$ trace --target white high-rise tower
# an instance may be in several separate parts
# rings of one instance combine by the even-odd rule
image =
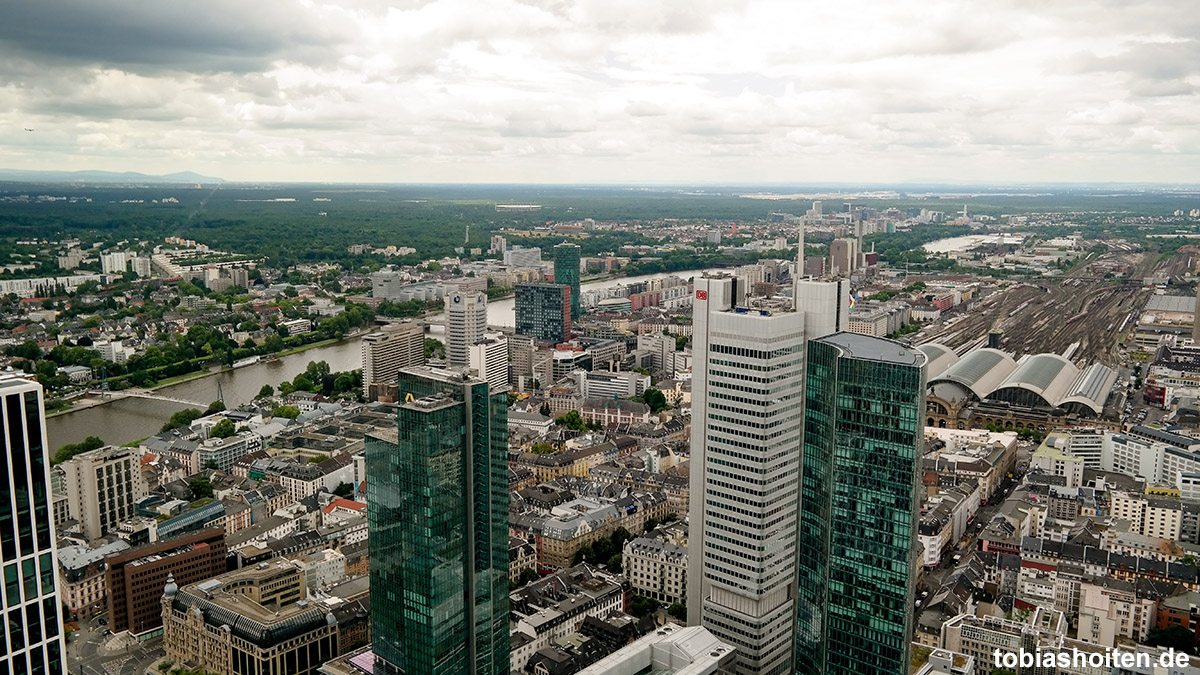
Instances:
[[[470,366],[470,347],[483,340],[487,327],[487,299],[485,293],[473,293],[453,292],[445,297],[446,329],[446,340],[445,349],[448,363],[453,366],[466,368]]]
[[[689,624],[700,624],[738,648],[738,674],[779,675],[793,671],[796,582],[796,557],[804,415],[806,341],[846,328],[849,302],[847,281],[795,280],[795,298],[748,298],[743,277],[711,276],[697,279],[694,286],[691,479],[688,591]]]

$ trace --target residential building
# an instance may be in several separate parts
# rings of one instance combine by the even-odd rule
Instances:
[[[526,541],[516,537],[510,537],[509,544],[509,580],[513,582],[517,581],[524,570],[537,571],[537,556],[535,547]]]
[[[58,563],[55,529],[50,508],[50,476],[44,417],[42,385],[20,377],[0,375],[0,418],[3,430],[0,458],[0,477],[5,483],[5,500],[0,506],[0,564],[4,568],[5,594],[8,600],[8,649],[0,650],[0,672],[58,675],[65,673],[64,638],[61,632],[61,599],[56,578]]]
[[[808,346],[799,552],[795,672],[816,675],[881,675],[905,672],[909,666],[917,568],[914,562],[919,507],[918,464],[923,441],[922,415],[925,409],[925,353],[895,342],[847,332],[814,339]]]
[[[372,385],[394,384],[399,369],[421,365],[425,362],[424,327],[417,322],[405,321],[388,324],[378,331],[364,336],[361,344],[364,396],[370,398]]]
[[[446,321],[446,338],[445,347],[447,362],[452,366],[465,368],[470,366],[470,346],[482,340],[487,328],[487,297],[483,292],[473,293],[452,292],[445,296],[444,302]]]
[[[572,328],[572,310],[573,292],[572,287],[563,283],[526,283],[515,286],[515,317],[517,333],[536,337],[539,341],[557,344],[570,339]]]
[[[510,597],[512,628],[510,642],[504,646],[510,661],[504,665],[514,673],[522,672],[534,654],[566,636],[577,631],[588,617],[604,617],[624,607],[625,595],[621,577],[608,574],[585,564],[563,570],[514,591]]]
[[[511,267],[520,268],[526,268],[539,267],[542,261],[541,258],[542,252],[539,247],[525,247],[519,246],[514,246],[510,249],[503,251],[503,263]]]
[[[312,675],[327,661],[339,657],[339,633],[343,629],[337,615],[324,606],[308,602],[304,573],[290,560],[278,558],[258,565],[222,574],[214,578],[180,587],[170,577],[160,593],[159,606],[163,628],[163,645],[167,658],[186,667],[198,666],[215,675],[269,674]]]
[[[666,605],[686,602],[687,561],[688,555],[686,545],[681,546],[663,537],[644,536],[628,540],[622,552],[623,572],[635,593],[658,600]]]
[[[580,266],[581,250],[578,245],[565,242],[554,247],[554,282],[570,286],[571,314],[572,320],[577,320],[581,317],[580,300]]]
[[[508,581],[509,559],[507,470],[506,393],[490,391],[487,382],[447,370],[416,368],[401,370],[397,382],[400,400],[397,429],[370,433],[366,446],[367,457],[372,607],[371,626],[376,673],[425,673],[431,675],[508,675]]]
[[[86,538],[95,539],[114,529],[118,523],[132,517],[135,510],[135,502],[146,495],[146,486],[140,470],[141,450],[137,448],[115,447],[110,446],[80,454],[61,464],[70,517],[79,522]]]
[[[112,543],[105,543],[94,548],[80,544],[66,546],[58,548],[58,576],[62,601],[71,613],[71,618],[87,618],[101,612],[107,604],[106,568],[104,561],[107,556],[128,550],[131,546],[126,542],[119,539]]]
[[[745,279],[716,274],[695,280],[691,435],[690,542],[692,549],[687,585],[689,624],[701,624],[722,640],[738,647],[737,673],[763,675],[793,672],[796,548],[801,446],[803,437],[804,363],[806,339],[845,329],[849,298],[846,282],[796,282],[792,299],[748,297]]]
[[[109,556],[104,561],[107,568],[108,607],[109,627],[115,634],[125,630],[139,636],[162,626],[162,609],[158,601],[171,574],[177,575],[176,582],[187,584],[203,581],[222,573],[226,568],[226,549],[223,528],[210,528],[183,536],[138,547]]]

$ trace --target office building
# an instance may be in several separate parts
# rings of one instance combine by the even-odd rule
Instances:
[[[139,547],[107,557],[105,561],[107,568],[108,612],[111,630],[115,633],[128,630],[137,636],[162,627],[162,609],[158,601],[161,597],[169,576],[173,574],[175,583],[189,584],[205,580],[222,573],[226,570],[225,532],[223,527],[215,527],[167,540]]]
[[[763,675],[791,673],[794,647],[794,592],[801,447],[803,435],[804,363],[806,340],[830,333],[845,324],[849,301],[843,282],[797,281],[795,298],[749,298],[744,277],[712,276],[696,279],[694,290],[690,515],[688,598],[689,624],[701,624],[720,639],[738,647],[737,673]]]
[[[6,482],[5,498],[0,504],[0,562],[3,566],[7,610],[8,642],[0,653],[0,672],[58,675],[64,674],[64,638],[61,633],[60,600],[56,578],[57,561],[56,538],[49,505],[50,480],[41,384],[18,377],[0,376],[0,406],[3,423],[3,451],[0,455],[0,475]]]
[[[857,240],[852,238],[834,239],[830,245],[830,268],[831,274],[843,276],[847,276],[856,270],[857,254]]]
[[[370,398],[371,386],[378,385],[395,384],[399,369],[421,365],[425,362],[424,327],[415,322],[405,321],[390,324],[364,337],[361,344],[364,396]]]
[[[527,247],[516,246],[503,252],[503,263],[509,266],[519,268],[531,268],[541,266],[541,256],[542,250],[538,247]]]
[[[481,340],[470,347],[470,368],[475,376],[488,382],[490,392],[494,393],[508,390],[509,371],[507,338],[504,334],[497,332],[484,334]]]
[[[731,672],[736,659],[734,646],[720,640],[705,628],[696,626],[688,627],[668,624],[578,672],[578,675],[627,675],[631,673],[685,673],[689,675],[720,675]]]
[[[366,443],[368,482],[371,593],[372,597],[371,630],[376,674],[419,673],[430,675],[506,675],[509,671],[507,399],[505,392],[490,392],[488,383],[457,372],[423,367],[401,371],[398,380],[399,409],[397,429],[369,434]]]
[[[803,460],[797,576],[795,673],[817,675],[881,675],[908,672],[916,576],[916,528],[919,513],[918,478],[919,449],[923,447],[924,378],[925,353],[892,341],[846,332],[811,340],[807,349]]]
[[[311,675],[326,662],[340,655],[340,635],[357,623],[366,623],[352,612],[338,613],[323,604],[308,602],[305,574],[294,561],[283,558],[276,559],[181,587],[171,578],[162,590],[159,603],[163,624],[163,646],[167,657],[177,664],[198,665],[212,675],[282,674]]]
[[[113,530],[118,523],[134,516],[135,502],[145,496],[147,491],[140,464],[142,453],[137,448],[107,447],[83,453],[61,464],[70,517],[80,523],[86,539],[96,539]]]
[[[578,320],[581,314],[580,305],[580,246],[564,242],[554,247],[554,279],[556,283],[567,285],[571,290],[571,316],[573,320]]]
[[[470,346],[482,340],[487,328],[487,298],[483,292],[473,293],[452,292],[445,297],[446,333],[445,351],[448,363],[452,366],[468,368],[470,364]]]
[[[539,341],[551,343],[561,343],[570,339],[572,323],[572,309],[574,297],[571,287],[560,283],[517,284],[515,292],[515,316],[517,333],[536,337]]]

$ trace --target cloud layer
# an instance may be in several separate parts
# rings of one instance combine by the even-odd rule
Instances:
[[[924,0],[815,2],[810,0],[452,0],[377,2],[366,0],[219,0],[201,4],[58,0],[10,6],[0,30],[0,165],[12,168],[134,170],[157,173],[188,169],[240,180],[503,182],[776,182],[937,180],[1200,182],[1200,18],[1184,0],[1036,2]]]

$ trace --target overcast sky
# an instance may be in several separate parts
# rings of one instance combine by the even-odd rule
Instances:
[[[195,171],[234,180],[433,182],[674,182],[1107,181],[1200,182],[1200,16],[1192,0],[824,0],[454,0],[379,2],[368,0],[210,0],[206,2],[110,0],[6,2],[0,37],[0,168]]]

